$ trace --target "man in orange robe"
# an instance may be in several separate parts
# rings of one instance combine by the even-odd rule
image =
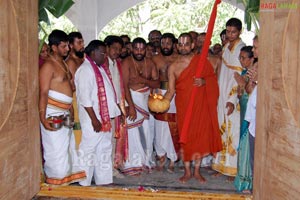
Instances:
[[[178,180],[183,183],[184,183],[194,176],[198,181],[202,183],[206,181],[200,174],[200,166],[202,158],[210,154],[214,154],[221,150],[222,148],[221,138],[219,133],[217,113],[217,104],[219,92],[216,74],[215,75],[213,65],[217,65],[217,57],[210,57],[207,59],[201,74],[200,78],[195,78],[196,71],[199,64],[200,55],[193,56],[191,52],[193,45],[191,35],[184,33],[179,36],[178,45],[179,56],[178,60],[171,65],[169,71],[169,86],[165,98],[171,100],[176,92],[176,97],[175,99],[177,112],[178,128],[180,136],[181,149],[182,149],[185,171],[184,175]],[[187,132],[182,132],[182,129],[188,105],[190,100],[193,87],[197,87],[196,89],[195,102],[193,107],[193,111],[189,127]],[[195,161],[195,170],[193,175],[190,166],[190,161]]]

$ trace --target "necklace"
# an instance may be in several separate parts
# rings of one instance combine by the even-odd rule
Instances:
[[[146,66],[146,60],[144,57],[144,63],[141,68],[139,67],[138,66],[138,65],[134,59],[135,58],[131,57],[134,64],[135,69],[137,74],[140,75],[142,75],[144,70],[144,66]],[[146,78],[147,76],[147,70],[146,72]]]
[[[70,80],[71,79],[70,72],[68,66],[65,62],[66,61],[62,60],[63,65],[52,56],[51,55],[52,60],[54,60],[58,65],[66,74],[68,79]]]

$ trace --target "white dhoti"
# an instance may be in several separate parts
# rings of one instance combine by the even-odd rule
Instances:
[[[177,159],[177,154],[175,150],[168,122],[155,119],[154,124],[154,135],[155,133],[154,141],[154,145],[156,153],[159,157],[161,157],[165,155],[172,161],[176,161]],[[176,109],[174,97],[170,103],[170,107],[168,111],[168,113],[176,113]],[[161,89],[163,96],[166,92],[166,90]]]
[[[112,145],[111,140],[112,136],[112,132],[95,132],[92,125],[89,123],[81,123],[81,128],[83,133],[81,142],[78,149],[77,154],[74,154],[73,161],[73,168],[79,170],[85,170],[87,178],[84,180],[78,183],[83,186],[87,186],[91,185],[93,175],[94,176],[95,184],[100,185],[109,184],[113,182],[112,173],[112,159],[111,161]]]
[[[143,88],[137,91],[131,90],[131,94],[137,113],[137,117],[135,121],[131,121],[127,120],[128,128],[128,146],[129,156],[128,160],[124,163],[123,173],[129,175],[133,175],[141,173],[143,166],[151,167],[152,160],[153,146],[153,134],[151,134],[150,129],[149,119],[148,100],[149,94],[150,92],[148,88]]]
[[[105,185],[113,182],[112,167],[112,161],[111,157],[112,151],[112,130],[96,132],[95,133],[91,118],[85,108],[92,108],[98,120],[103,124],[101,114],[108,112],[110,119],[114,118],[120,115],[120,111],[116,101],[116,98],[113,86],[109,77],[105,70],[102,66],[99,66],[95,69],[94,63],[86,58],[75,74],[75,80],[79,117],[82,133],[81,142],[79,146],[79,149],[73,158],[74,159],[73,164],[74,169],[84,170],[87,176],[86,180],[80,181],[79,184],[83,186],[87,186],[91,185],[93,176],[96,185]],[[106,99],[107,106],[101,107],[99,103],[99,98]],[[102,81],[99,75],[94,76],[97,69],[102,75]],[[113,123],[112,120],[109,122]]]
[[[50,184],[60,185],[67,184],[77,181],[86,177],[84,172],[72,173],[70,151],[69,152],[70,137],[73,129],[64,126],[58,130],[54,131],[50,131],[45,129],[41,123],[41,131],[43,150],[43,156],[45,161],[44,165],[44,169],[46,176],[46,182]],[[61,116],[59,115],[70,114],[67,108],[72,102],[72,97],[67,96],[64,94],[51,90],[50,90],[48,94],[48,103],[46,111],[46,118],[50,116]]]
[[[235,43],[233,48],[229,51],[229,43],[224,47],[223,58],[219,79],[219,86],[220,94],[218,102],[218,118],[223,147],[222,151],[218,152],[215,159],[213,161],[212,168],[217,171],[225,175],[230,176],[236,176],[237,170],[237,151],[239,143],[240,133],[240,117],[239,100],[237,94],[238,83],[236,81],[234,77],[234,73],[236,72],[240,74],[243,70],[239,60],[240,49],[246,45],[240,40]],[[230,102],[234,107],[233,111],[228,117],[227,113],[228,111],[226,106]]]

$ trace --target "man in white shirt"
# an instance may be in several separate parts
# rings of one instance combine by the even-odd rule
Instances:
[[[120,36],[110,35],[105,38],[104,43],[105,41],[106,47],[107,55],[104,66],[110,70],[113,85],[116,93],[117,99],[117,103],[121,109],[123,117],[125,114],[125,97],[121,68],[121,63],[119,59],[120,54],[123,46],[123,41]],[[116,151],[116,144],[123,146],[120,142],[127,141],[119,137],[127,137],[119,133],[122,125],[120,122],[121,120],[120,118],[115,120],[112,124],[112,152],[113,172],[113,176],[119,178],[125,178],[118,170],[123,164],[124,150],[118,150],[121,148],[117,148],[118,151]]]
[[[111,161],[112,146],[111,139],[112,135],[111,120],[116,117],[121,113],[117,104],[117,97],[112,82],[109,70],[106,69],[102,66],[105,60],[106,52],[106,47],[104,42],[97,40],[92,40],[85,49],[86,56],[85,60],[76,72],[75,75],[75,82],[77,93],[77,99],[79,115],[82,131],[82,140],[79,147],[78,159],[73,164],[73,166],[85,170],[87,175],[87,179],[79,182],[80,185],[85,186],[91,185],[92,178],[94,174],[95,185],[101,185],[113,183],[112,170],[112,159]]]

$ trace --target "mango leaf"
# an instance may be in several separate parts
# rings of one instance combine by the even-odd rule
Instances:
[[[46,7],[47,10],[57,18],[58,18],[64,14],[74,3],[72,0],[49,0],[49,2]]]

